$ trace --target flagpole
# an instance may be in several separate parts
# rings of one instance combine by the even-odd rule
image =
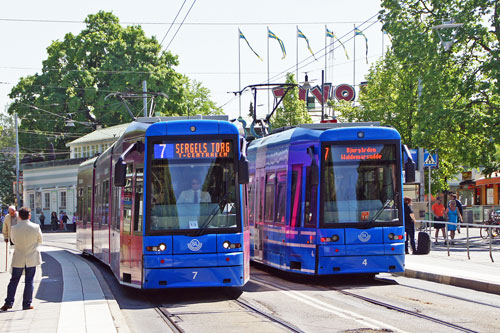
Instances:
[[[356,63],[356,46],[355,42],[356,34],[356,28],[354,23],[354,31],[353,29],[354,36],[353,41],[354,45],[353,60],[353,89],[355,86],[355,81]]]
[[[298,37],[298,24],[296,27],[297,32],[296,30],[296,77],[297,83],[299,82],[298,73],[298,42],[299,42]]]
[[[238,28],[238,60],[239,78],[239,116],[241,119],[241,112],[242,108],[241,101],[241,64],[240,45],[240,39],[241,41],[240,35],[240,31]]]
[[[325,40],[325,63],[324,76],[322,77],[327,78],[327,58],[328,54],[327,39],[326,28],[327,30],[326,24],[325,27],[325,34],[324,32]],[[324,89],[324,86],[321,88]],[[322,93],[323,95],[323,90]]]
[[[270,84],[270,80],[269,59],[269,27],[267,26],[267,64],[267,83]],[[270,112],[270,92],[268,87],[267,91],[268,90],[268,115]],[[255,105],[254,108],[256,107]]]

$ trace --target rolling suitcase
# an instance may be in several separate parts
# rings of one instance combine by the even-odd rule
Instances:
[[[425,232],[419,232],[418,235],[417,250],[417,254],[427,254],[430,252],[431,244],[431,240],[429,234]]]

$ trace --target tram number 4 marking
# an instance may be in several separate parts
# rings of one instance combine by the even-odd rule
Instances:
[[[198,273],[199,272],[194,271],[196,272],[192,272],[193,274],[193,281],[195,279]]]
[[[362,263],[362,265],[367,266],[368,262],[367,264],[367,259],[364,259]]]

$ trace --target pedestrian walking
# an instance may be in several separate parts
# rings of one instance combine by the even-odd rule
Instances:
[[[54,210],[51,214],[51,226],[53,231],[57,231],[58,229],[58,224],[59,218],[58,220],[57,214]]]
[[[437,197],[436,202],[432,205],[432,209],[434,216],[434,221],[445,221],[444,215],[445,209],[445,208],[442,202],[442,197]],[[445,228],[445,224],[443,223],[434,223],[435,233],[435,244],[439,243],[438,242],[438,238],[439,230],[442,230],[443,238],[446,239]]]
[[[460,233],[460,223],[463,222],[464,222],[463,217],[463,206],[460,200],[457,199],[457,194],[455,193],[450,193],[450,200],[448,203],[448,207],[450,207],[450,205],[451,201],[455,200],[457,208],[458,208],[460,215],[460,219],[458,220],[457,227],[457,232]]]
[[[41,213],[39,217],[40,224],[41,226],[41,230],[45,229],[44,228],[44,224],[45,218],[43,211],[41,211]]]
[[[445,214],[448,218],[448,222],[450,222],[447,227],[450,232],[451,244],[454,244],[455,232],[457,228],[458,221],[461,219],[461,215],[455,200],[451,200],[453,201],[450,201],[450,205],[451,206],[446,209]]]
[[[12,227],[17,224],[18,218],[18,214],[16,210],[15,206],[9,206],[8,211],[8,213],[4,219],[4,222],[2,227],[2,231],[4,238],[4,242],[9,242]],[[12,240],[9,244],[13,245]]]
[[[406,236],[405,241],[405,253],[409,255],[408,244],[409,240],[412,250],[412,255],[417,253],[415,242],[415,217],[411,205],[412,199],[408,197],[404,197],[404,205],[405,227]]]
[[[11,234],[11,238],[16,247],[12,259],[12,275],[7,290],[7,296],[4,304],[0,309],[2,312],[12,308],[17,287],[24,270],[25,273],[25,285],[22,306],[23,310],[29,310],[35,308],[31,306],[34,286],[34,278],[37,266],[41,264],[41,255],[38,247],[42,242],[42,234],[39,225],[30,221],[31,213],[30,208],[26,207],[22,207],[19,212],[19,220],[17,224],[12,227]]]

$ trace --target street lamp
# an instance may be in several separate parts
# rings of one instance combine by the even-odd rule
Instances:
[[[446,51],[449,51],[455,42],[455,37],[458,30],[462,25],[463,27],[463,23],[455,23],[454,20],[449,20],[451,21],[446,21],[439,25],[431,27],[434,31],[435,29],[437,33],[441,43]],[[448,38],[446,34],[443,33],[447,30],[445,29],[452,29],[451,32],[451,40],[446,39]]]

